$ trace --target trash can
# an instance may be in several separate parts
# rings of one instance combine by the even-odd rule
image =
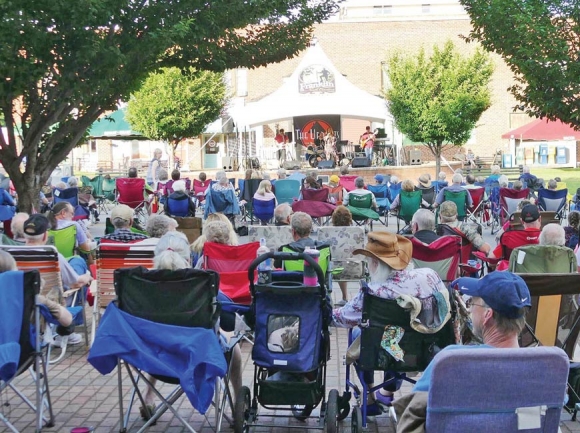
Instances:
[[[556,164],[566,164],[567,162],[567,148],[563,146],[558,146],[556,150]]]
[[[512,160],[512,155],[510,154],[503,154],[502,156],[503,168],[512,168],[513,165]]]
[[[547,144],[541,144],[539,147],[539,164],[547,165],[548,161],[548,153],[549,149]]]

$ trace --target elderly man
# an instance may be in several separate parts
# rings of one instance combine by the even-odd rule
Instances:
[[[113,233],[106,235],[101,238],[101,242],[111,241],[125,243],[131,243],[140,241],[148,238],[145,234],[137,233],[130,231],[133,223],[133,209],[126,205],[122,204],[112,208],[110,219],[115,229]]]
[[[528,235],[528,243],[535,243],[538,238],[539,238],[541,226],[541,216],[538,207],[532,204],[528,204],[522,208],[521,215],[521,219],[524,229]],[[503,246],[500,238],[500,242],[493,251],[488,254],[488,258],[502,258],[503,254]],[[509,257],[505,257],[506,260],[509,260]]]
[[[11,223],[12,239],[15,245],[17,245],[25,243],[24,229],[24,225],[25,221],[29,218],[29,214],[24,212],[19,212],[12,218]],[[4,242],[4,238],[3,237],[3,244],[8,242]]]
[[[436,207],[440,205],[445,201],[445,191],[456,192],[465,192],[465,196],[467,207],[471,207],[473,203],[471,196],[464,186],[461,185],[463,181],[463,177],[460,173],[455,173],[452,178],[452,185],[440,189],[433,206]]]
[[[83,299],[87,288],[91,283],[93,279],[84,260],[76,255],[68,260],[58,252],[58,257],[62,281],[65,289],[74,289],[82,287],[84,292]],[[48,218],[41,214],[34,214],[24,222],[23,229],[26,246],[42,246],[46,244],[48,237],[48,232],[50,225]],[[78,344],[82,342],[82,336],[76,333],[69,335],[68,344]],[[55,343],[58,344],[58,339]]]
[[[412,251],[412,242],[405,237],[382,231],[369,233],[368,242],[364,249],[353,250],[353,254],[362,254],[367,257],[370,279],[370,283],[366,289],[370,295],[393,300],[402,294],[410,295],[419,299],[423,307],[438,311],[446,317],[438,317],[433,319],[441,319],[442,327],[449,315],[444,313],[445,308],[436,301],[442,297],[438,294],[448,294],[445,286],[435,271],[427,268],[415,269],[411,263]],[[365,287],[361,287],[358,293],[342,307],[335,309],[332,314],[333,324],[338,327],[347,327],[352,328],[360,325],[362,318],[362,308]],[[371,393],[368,397],[367,415],[377,415],[382,413],[382,408],[376,401],[383,405],[391,406],[393,399],[393,394],[401,385],[401,380],[393,380],[375,395]],[[372,387],[374,372],[365,370],[365,382]],[[390,373],[386,373],[385,380],[396,377]]]
[[[456,234],[469,240],[475,250],[488,254],[492,247],[486,242],[484,240],[478,229],[478,225],[476,224],[465,221],[461,222],[457,220],[457,207],[455,203],[451,201],[444,201],[440,207],[439,213],[441,221],[441,232],[445,235],[451,235]]]
[[[539,239],[539,245],[560,246],[565,246],[565,230],[560,224],[550,223],[543,227],[540,234]]]
[[[184,180],[178,180],[172,183],[173,192],[167,197],[166,206],[166,213],[171,216],[186,217],[191,217],[195,216],[195,205],[186,190],[186,184]]]
[[[435,216],[433,212],[427,209],[420,209],[415,212],[411,221],[411,229],[414,237],[425,244],[430,244],[441,237],[435,233]]]
[[[349,197],[354,196],[352,195],[363,196],[370,195],[372,199],[372,203],[371,207],[374,209],[378,209],[377,205],[376,200],[373,194],[368,189],[364,189],[365,183],[363,177],[358,176],[355,180],[355,189],[344,195],[343,202],[343,206],[348,206],[349,201]]]
[[[282,168],[280,168],[277,170],[277,174],[278,180],[281,180],[286,179],[287,175],[286,173],[286,169]]]
[[[153,239],[158,239],[168,232],[177,230],[178,225],[177,221],[171,218],[166,215],[155,214],[150,216],[147,221],[146,226],[146,231],[150,237],[149,241]]]
[[[538,180],[536,176],[530,173],[530,167],[528,166],[523,166],[522,170],[522,174],[520,176],[518,180],[519,180],[524,183],[528,186],[532,186],[536,184]]]
[[[290,218],[293,212],[291,206],[287,203],[281,203],[275,208],[274,212],[275,226],[285,226],[290,225]]]

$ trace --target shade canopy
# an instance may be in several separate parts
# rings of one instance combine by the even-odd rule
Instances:
[[[104,138],[108,139],[123,138],[143,138],[143,134],[136,131],[132,130],[125,118],[126,108],[122,108],[104,117],[102,117],[93,123],[89,131],[89,136],[92,138]]]
[[[566,124],[559,120],[555,121],[551,121],[546,119],[535,119],[535,120],[527,124],[503,134],[502,138],[508,139],[512,138],[527,141],[557,141],[567,139],[571,139],[580,140],[580,131],[576,131],[568,124]]]
[[[299,65],[287,81],[279,88],[269,95],[256,102],[248,104],[235,112],[236,124],[245,125],[251,127],[290,119],[299,116],[333,115],[382,123],[391,118],[384,99],[370,94],[350,83],[335,67],[321,48],[320,44],[315,44],[308,49]]]

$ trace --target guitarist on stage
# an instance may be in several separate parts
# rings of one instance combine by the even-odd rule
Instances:
[[[283,165],[286,160],[286,153],[287,151],[286,146],[288,142],[288,138],[285,133],[284,129],[280,129],[278,133],[275,137],[275,140],[277,144],[278,152],[278,157],[280,165],[280,167],[283,167]]]
[[[367,126],[365,131],[360,137],[360,141],[361,148],[363,148],[367,158],[372,164],[374,142],[375,138],[375,134],[371,130],[370,126]]]

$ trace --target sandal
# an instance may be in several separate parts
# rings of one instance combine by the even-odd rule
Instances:
[[[155,405],[149,405],[149,404],[144,407],[144,406],[139,407],[139,412],[142,419],[146,421],[150,420],[153,416],[155,412]],[[155,422],[154,422],[150,425],[154,425],[157,423]]]
[[[381,394],[378,390],[375,394],[375,401],[382,405],[387,406],[392,406],[392,403],[394,399],[394,396],[392,395],[389,396]]]

